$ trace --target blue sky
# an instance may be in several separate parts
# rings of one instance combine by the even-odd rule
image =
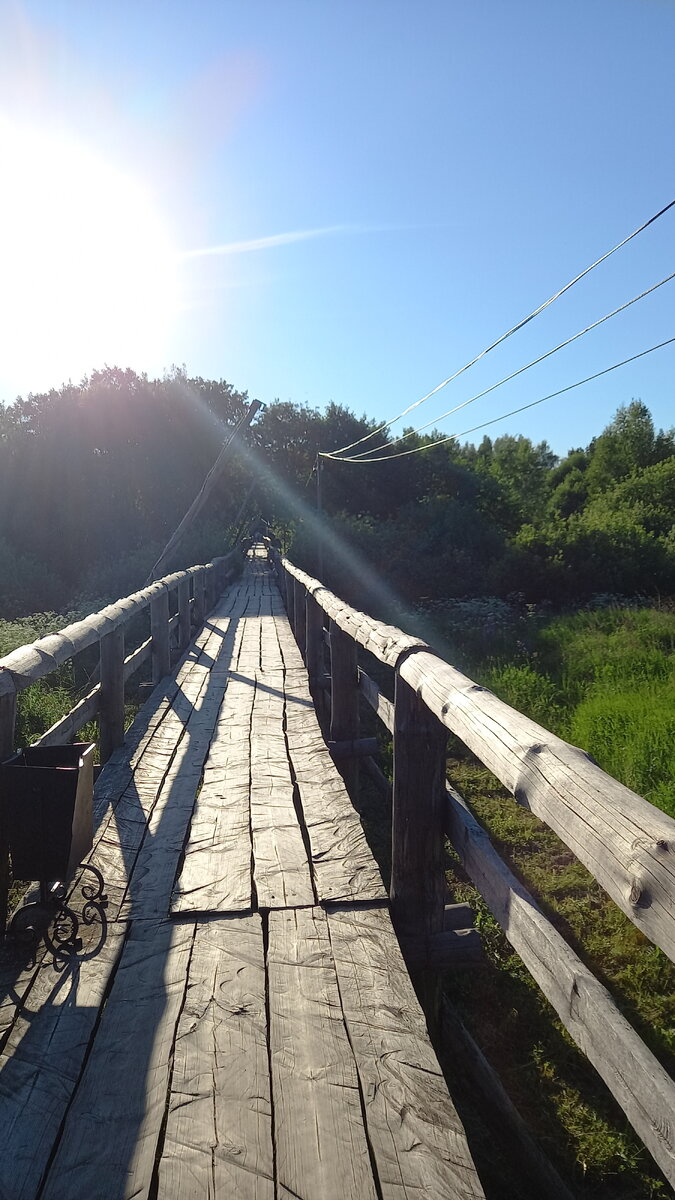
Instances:
[[[384,421],[436,385],[675,196],[673,75],[675,4],[672,0],[510,0],[340,0],[134,1],[0,2],[0,116],[23,137],[32,160],[4,158],[5,218],[0,204],[0,259],[12,253],[15,274],[36,225],[48,240],[31,258],[31,289],[22,289],[8,270],[0,336],[0,399],[7,401],[113,362],[155,375],[176,362],[195,375],[222,377],[265,402],[278,398],[322,407],[332,400]],[[411,416],[429,422],[673,271],[674,209],[529,326]],[[448,434],[488,420],[674,335],[675,281],[582,341],[440,425]],[[559,454],[599,433],[619,404],[641,397],[660,425],[672,425],[675,346],[489,430],[546,438]],[[62,138],[71,149],[66,180],[55,180],[47,151]],[[119,218],[118,243],[131,249],[105,257],[102,246]],[[55,191],[69,204],[85,215],[53,218]],[[136,268],[157,228],[163,235],[143,267]],[[156,264],[161,254],[170,256],[170,285]],[[33,207],[21,192],[22,182],[40,196]]]

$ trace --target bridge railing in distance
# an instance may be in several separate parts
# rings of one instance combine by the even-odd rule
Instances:
[[[595,1067],[670,1183],[675,1185],[675,1083],[622,1014],[611,995],[575,953],[499,855],[457,791],[446,780],[446,744],[448,731],[458,737],[522,803],[555,831],[641,931],[675,961],[675,821],[600,769],[587,753],[567,743],[499,700],[432,652],[425,643],[352,608],[323,585],[293,565],[270,545],[269,552],[316,697],[327,687],[322,660],[325,639],[332,657],[344,654],[345,641],[364,648],[395,671],[393,704],[358,666],[352,653],[350,676],[333,663],[330,671],[331,713],[341,714],[341,738],[357,738],[358,696],[363,696],[393,736],[391,905],[402,945],[416,945],[415,960],[442,964],[445,884],[443,848],[446,835],[508,938],[581,1050]],[[344,714],[352,713],[352,731],[344,725]]]
[[[217,598],[238,571],[243,558],[240,549],[207,563],[175,572],[73,624],[56,633],[19,648],[0,659],[0,762],[14,751],[17,694],[93,645],[99,644],[99,681],[78,703],[35,742],[36,746],[69,743],[88,722],[98,716],[100,759],[104,764],[116,747],[124,743],[125,684],[148,660],[152,660],[152,677],[154,684],[170,672],[172,649],[182,653],[190,643],[193,628],[200,627]],[[0,935],[4,931],[7,915],[8,863],[7,843],[0,827]],[[125,644],[125,631],[132,620],[149,609],[151,635],[130,650]]]

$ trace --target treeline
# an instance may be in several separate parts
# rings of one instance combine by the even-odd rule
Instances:
[[[675,590],[675,434],[656,431],[647,407],[634,400],[588,447],[575,449],[560,462],[546,444],[510,435],[462,446],[452,442],[406,457],[362,465],[325,461],[322,477],[327,581],[356,597],[368,572],[380,573],[406,602],[462,596],[523,594],[527,600],[581,601],[598,592],[672,595]],[[84,599],[104,599],[139,587],[200,485],[229,431],[246,409],[247,396],[224,381],[209,381],[175,370],[159,381],[125,370],[105,368],[84,381],[0,407],[0,616],[8,619],[46,609],[63,610]],[[317,569],[314,465],[318,450],[334,450],[373,431],[375,425],[334,404],[322,411],[278,401],[264,410],[231,461],[207,515],[173,565],[183,565],[223,551],[236,532],[234,521],[249,487],[254,483],[250,513],[262,512],[309,571]],[[426,444],[413,434],[405,448]]]

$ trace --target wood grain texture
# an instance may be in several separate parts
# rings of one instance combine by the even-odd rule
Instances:
[[[577,1043],[599,1073],[669,1181],[675,1185],[675,1083],[619,1011],[611,995],[582,962],[535,903],[534,898],[516,878],[491,845],[488,834],[473,817],[458,792],[448,786],[447,813],[448,834],[469,876],[484,897],[507,937]]]
[[[323,1200],[377,1200],[363,1120],[357,1072],[343,1018],[325,915],[320,908],[270,912],[267,961],[270,1017],[270,1048],[278,1197],[319,1197]]]
[[[346,790],[341,776],[327,751],[313,704],[307,675],[287,618],[283,614],[279,596],[273,603],[274,630],[277,638],[285,697],[285,718],[287,745],[311,851],[312,866],[318,898],[321,903],[386,900],[386,893],[379,870],[367,843],[359,817]]]
[[[124,719],[125,715],[124,696],[124,670],[125,650],[124,627],[120,626],[101,638],[100,645],[100,689],[99,710],[100,732],[100,761],[105,763],[115,748],[122,745],[124,741]]]
[[[413,689],[397,674],[395,684],[392,807],[392,855],[390,897],[397,931],[424,938],[443,929],[443,911],[446,892],[444,843],[446,730],[430,713]]]
[[[183,865],[173,893],[171,908],[173,913],[247,911],[252,905],[251,839],[250,826],[250,739],[255,684],[231,676],[236,666],[243,632],[243,621],[236,622],[229,678],[204,767],[202,784],[193,812]]]
[[[381,909],[332,911],[326,914],[343,1010],[356,1061],[365,1107],[367,1128],[384,1200],[401,1200],[425,1194],[435,1200],[483,1196],[462,1125],[453,1104],[428,1037],[425,1020],[408,975],[388,913]]]
[[[121,922],[108,926],[106,939],[99,949],[96,944],[100,938],[101,926],[97,924],[80,928],[84,941],[83,958],[61,972],[55,970],[50,955],[45,955],[5,1037],[0,1060],[0,1126],[3,1131],[3,1153],[0,1157],[0,1195],[17,1200],[34,1200],[69,1104],[76,1090],[80,1072],[94,1034],[102,1002],[119,961],[126,930]]]
[[[71,1200],[82,1195],[94,1200],[136,1200],[149,1195],[168,1094],[176,1027],[184,1002],[195,930],[192,925],[142,922],[132,927],[104,1009],[91,1052],[63,1126],[58,1148],[45,1181],[43,1200]]]
[[[272,1126],[265,995],[265,974],[261,918],[256,916],[212,922],[197,927],[185,1003],[177,1028],[166,1128],[158,1176],[158,1196],[185,1200],[233,1198],[240,1200],[274,1200]]]
[[[409,657],[401,666],[401,674],[436,716],[470,748],[523,804],[549,825],[587,867],[627,916],[671,957],[675,960],[675,821],[602,771],[584,752],[549,733],[434,656],[422,650]]]
[[[288,559],[283,558],[281,564],[287,575],[303,584],[307,591],[311,593],[325,613],[347,634],[382,661],[394,667],[403,653],[413,648],[426,646],[424,642],[392,626],[387,625],[352,607],[335,595],[320,582],[294,566]]]

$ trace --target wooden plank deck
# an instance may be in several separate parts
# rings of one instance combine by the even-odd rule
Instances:
[[[390,920],[385,890],[349,797],[322,741],[302,662],[266,558],[257,550],[239,582],[222,597],[172,678],[163,680],[104,769],[96,789],[97,834],[91,860],[104,874],[110,904],[102,920],[83,927],[83,948],[74,959],[56,961],[43,945],[35,957],[9,946],[0,955],[0,1197],[4,1200],[131,1200],[140,1197],[335,1200],[420,1200],[421,1194],[466,1200],[483,1195],[460,1123],[438,1067]]]

